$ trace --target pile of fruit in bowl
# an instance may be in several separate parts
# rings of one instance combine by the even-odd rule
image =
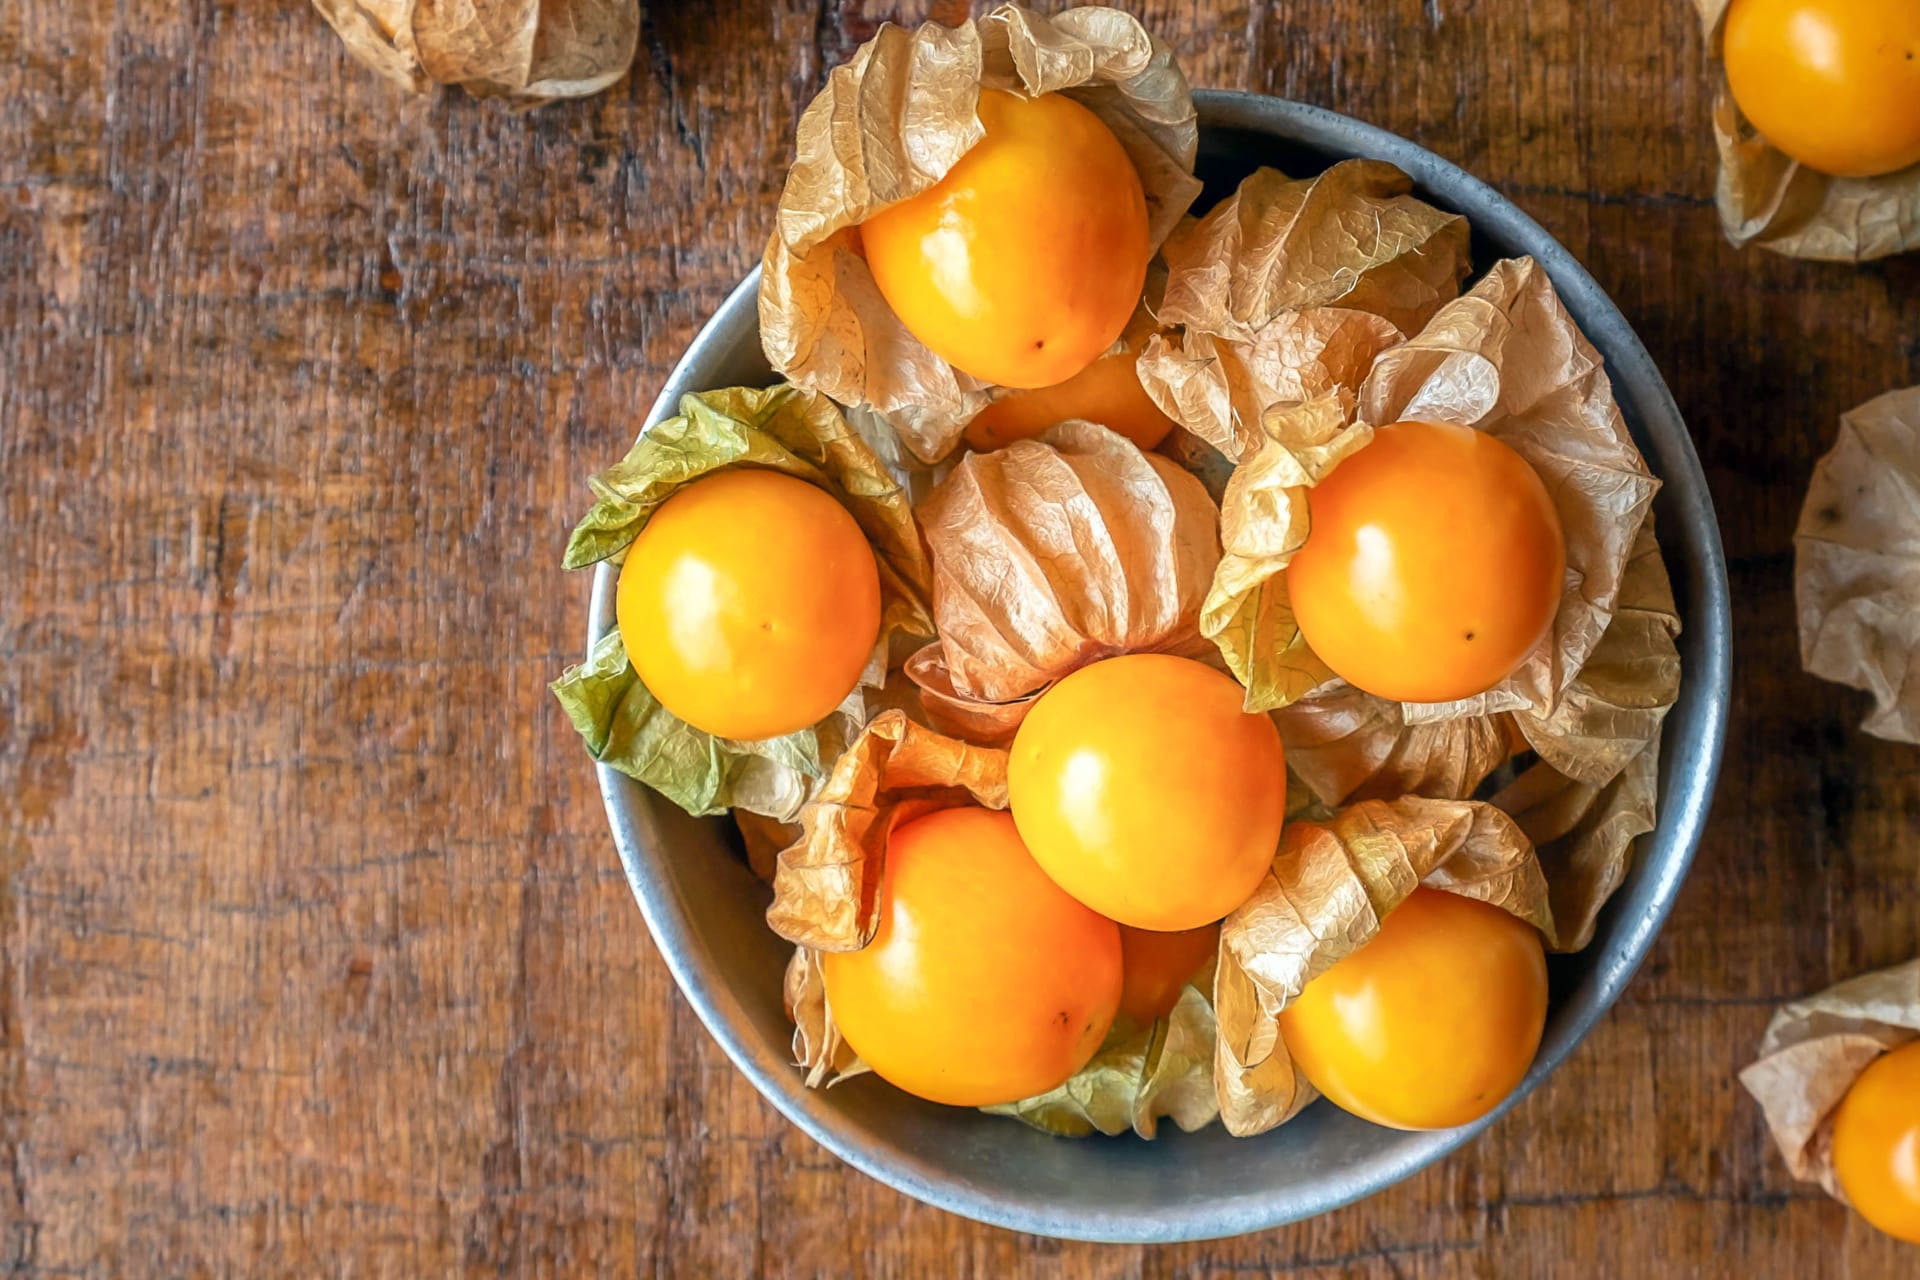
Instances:
[[[1308,178],[1263,168],[1197,214],[1195,110],[1171,53],[1128,15],[1100,8],[1041,16],[1011,4],[962,27],[882,28],[807,108],[760,281],[760,332],[778,384],[697,392],[591,482],[596,499],[567,546],[568,567],[618,563],[617,624],[553,688],[592,754],[695,815],[731,814],[770,893],[767,924],[795,947],[785,980],[797,1070],[818,1087],[865,1071],[930,1102],[986,1109],[1062,1135],[1156,1133],[1160,1120],[1251,1136],[1288,1122],[1318,1096],[1368,1121],[1405,1130],[1458,1127],[1498,1107],[1527,1073],[1547,1019],[1547,952],[1581,949],[1655,819],[1660,728],[1680,689],[1677,613],[1650,515],[1657,483],[1628,433],[1602,362],[1532,259],[1471,264],[1466,219],[1423,203],[1392,165],[1352,159]]]

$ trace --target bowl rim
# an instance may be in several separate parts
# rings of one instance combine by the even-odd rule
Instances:
[[[1689,669],[1681,698],[1696,700],[1698,732],[1662,789],[1660,827],[1673,826],[1655,867],[1651,834],[1639,855],[1652,873],[1644,911],[1595,943],[1592,971],[1579,988],[1581,1008],[1559,1038],[1545,1040],[1524,1081],[1498,1108],[1473,1123],[1449,1130],[1410,1135],[1397,1153],[1316,1183],[1310,1194],[1281,1199],[1256,1195],[1172,1208],[1152,1217],[1078,1210],[1064,1213],[906,1166],[870,1144],[857,1124],[837,1112],[788,1064],[748,1039],[746,1013],[731,992],[696,970],[688,955],[700,949],[677,893],[661,874],[626,799],[632,782],[607,765],[596,765],[602,798],[625,874],[660,955],[701,1022],[762,1096],[809,1136],[865,1175],[925,1203],[989,1225],[1059,1238],[1116,1243],[1169,1243],[1245,1234],[1313,1217],[1374,1194],[1450,1154],[1486,1130],[1562,1064],[1620,997],[1668,916],[1700,842],[1723,755],[1731,688],[1731,620],[1726,563],[1710,492],[1684,420],[1653,360],[1619,309],[1573,256],[1539,224],[1489,185],[1410,140],[1328,109],[1245,91],[1200,89],[1192,93],[1202,128],[1263,135],[1333,155],[1379,159],[1394,164],[1427,190],[1445,190],[1488,211],[1474,217],[1474,228],[1527,251],[1545,267],[1564,303],[1603,355],[1610,377],[1635,387],[1645,432],[1663,459],[1659,474],[1677,510],[1674,545],[1688,545],[1688,590],[1683,613],[1705,659],[1704,669]],[[672,414],[708,352],[728,350],[757,325],[757,265],[704,324],[670,374],[641,430]],[[596,571],[588,621],[588,648],[613,627],[614,570],[603,562]]]

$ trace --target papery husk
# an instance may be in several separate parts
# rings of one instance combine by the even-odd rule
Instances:
[[[1839,262],[1862,262],[1920,248],[1920,165],[1875,178],[1835,178],[1801,164],[1768,143],[1742,115],[1730,91],[1721,57],[1724,17],[1733,0],[1694,0],[1711,50],[1708,74],[1715,93],[1713,128],[1721,162],[1715,199],[1727,239],[1740,248],[1752,243],[1790,257]]]
[[[1847,980],[1818,994],[1783,1006],[1770,1021],[1759,1047],[1757,1060],[1738,1075],[1741,1083],[1761,1106],[1773,1137],[1794,1177],[1816,1182],[1837,1199],[1847,1202],[1834,1173],[1831,1149],[1831,1119],[1835,1109],[1868,1066],[1885,1053],[1920,1038],[1920,959]]]
[[[1308,538],[1307,490],[1372,440],[1372,426],[1356,419],[1354,395],[1342,386],[1312,400],[1262,417],[1260,445],[1230,476],[1221,505],[1222,555],[1201,610],[1200,631],[1215,643],[1233,674],[1247,689],[1245,705],[1250,712],[1286,706],[1333,679],[1333,672],[1305,643],[1287,598],[1284,569]]]
[[[1357,389],[1377,356],[1406,337],[1390,320],[1368,312],[1333,306],[1283,311],[1241,341],[1194,328],[1148,338],[1138,365],[1142,383],[1165,414],[1236,463],[1249,461],[1265,439],[1260,425],[1268,413],[1323,396],[1338,387]]]
[[[1288,765],[1324,804],[1336,806],[1368,799],[1387,799],[1407,795],[1439,799],[1466,799],[1513,753],[1506,714],[1407,724],[1400,704],[1379,698],[1337,679],[1272,714],[1283,740]]]
[[[1169,275],[1160,312],[1161,321],[1240,342],[1253,342],[1286,312],[1328,307],[1364,311],[1385,318],[1403,333],[1417,332],[1441,305],[1457,296],[1468,267],[1468,222],[1411,196],[1412,180],[1392,164],[1356,158],[1338,163],[1313,178],[1293,179],[1273,168],[1258,169],[1201,219],[1182,224],[1163,249]]]
[[[1284,1002],[1252,980],[1223,936],[1215,977],[1214,1000],[1217,1028],[1213,1074],[1215,1093],[1223,1126],[1234,1136],[1254,1136],[1290,1121],[1320,1095],[1294,1063],[1279,1031],[1278,1016]]]
[[[1531,923],[1550,939],[1555,935],[1545,881],[1531,843],[1509,815],[1484,802],[1407,797],[1366,801],[1341,809],[1326,823],[1289,823],[1267,877],[1222,926],[1223,943],[1255,983],[1286,1000],[1377,934],[1380,920],[1422,883],[1487,902]]]
[[[1666,715],[1677,698],[1682,673],[1676,641],[1681,625],[1650,517],[1643,526],[1626,569],[1613,622],[1549,717],[1513,712],[1510,723],[1540,760],[1493,797],[1492,803],[1511,813],[1534,844],[1548,882],[1559,950],[1578,951],[1590,942],[1600,909],[1622,883],[1632,863],[1635,841],[1656,826],[1660,735]]]
[[[1138,170],[1147,199],[1151,245],[1158,248],[1201,188],[1192,175],[1198,127],[1188,87],[1169,50],[1134,18],[1114,8],[1072,8],[1047,17],[1007,3],[985,17],[951,28],[930,22],[910,32],[888,23],[830,78],[799,121],[796,159],[780,198],[776,230],[766,250],[759,302],[762,343],[773,367],[796,383],[882,412],[921,458],[935,462],[951,452],[966,424],[991,398],[990,386],[954,368],[913,337],[882,299],[860,250],[857,227],[865,218],[933,187],[984,134],[974,110],[982,87],[1033,95],[1061,91],[1088,107],[1112,129]]]
[[[1920,386],[1884,395],[1842,416],[1836,444],[1815,466],[1795,536],[1795,592],[1803,667],[1813,675],[1872,693],[1876,706],[1860,727],[1878,738],[1920,743],[1920,535]]]
[[[784,975],[783,994],[787,1015],[794,1025],[792,1048],[795,1065],[805,1068],[805,1082],[808,1088],[826,1087],[871,1071],[840,1035],[827,999],[819,952],[797,946]]]
[[[1599,355],[1565,311],[1544,268],[1529,257],[1498,262],[1468,295],[1442,309],[1424,331],[1379,359],[1360,392],[1360,415],[1376,424],[1413,420],[1461,424],[1486,431],[1520,453],[1544,482],[1559,515],[1566,541],[1566,582],[1550,634],[1513,674],[1486,694],[1445,704],[1407,704],[1408,722],[1518,710],[1549,715],[1610,623],[1626,564],[1659,483],[1652,475],[1627,429]]]
[[[535,106],[555,99],[591,96],[624,78],[636,54],[641,23],[639,0],[314,0],[315,6],[357,60],[410,92],[424,93],[436,85],[458,85],[477,97],[504,97],[521,106]]]
[[[1139,1024],[1121,1014],[1098,1051],[1083,1069],[1054,1090],[1018,1102],[981,1108],[990,1114],[1007,1115],[1057,1136],[1082,1137],[1098,1132],[1111,1136],[1130,1131],[1145,1139],[1155,1139],[1159,1120],[1170,1117],[1181,1130],[1191,1133],[1213,1122],[1220,1114],[1213,1083],[1215,1023],[1210,996],[1211,972],[1204,972],[1182,989],[1171,1012],[1151,1024]]]
[[[913,721],[902,710],[890,709],[875,716],[840,756],[800,814],[801,838],[779,854],[767,922],[778,935],[801,946],[826,951],[855,951],[867,945],[878,928],[879,893],[887,840],[893,825],[939,809],[975,803],[994,810],[1006,808],[1006,753],[944,736]]]
[[[1662,723],[1678,695],[1682,672],[1677,643],[1682,626],[1650,512],[1639,530],[1621,575],[1612,621],[1549,715],[1514,712],[1513,725],[1542,760],[1567,776],[1598,786],[1609,782],[1648,743],[1656,742]]]
[[[1215,995],[1220,1041],[1215,1080],[1225,1126],[1238,1137],[1263,1131],[1297,1113],[1304,1093],[1278,1032],[1277,1015],[1311,981],[1375,937],[1384,918],[1421,884],[1492,904],[1537,927],[1550,946],[1556,936],[1545,877],[1525,835],[1507,814],[1484,802],[1406,798],[1365,801],[1341,810],[1326,822],[1289,822],[1270,871],[1251,897],[1223,922]]]
[[[1510,813],[1532,841],[1549,887],[1549,900],[1560,934],[1550,949],[1567,952],[1580,951],[1591,941],[1599,911],[1623,881],[1632,864],[1634,841],[1655,828],[1660,744],[1656,736],[1607,783],[1595,785],[1570,778],[1543,762],[1534,764],[1492,798],[1491,803]]]
[[[1001,702],[968,697],[956,692],[941,643],[935,642],[913,653],[904,664],[903,672],[918,688],[922,711],[929,725],[944,734],[984,746],[1009,747],[1017,729],[1046,686],[1024,695]]]
[[[1411,180],[1393,165],[1350,159],[1313,178],[1295,180],[1269,167],[1257,170],[1203,218],[1181,225],[1163,250],[1169,274],[1157,318],[1184,331],[1151,339],[1140,358],[1141,383],[1169,417],[1238,464],[1251,460],[1269,440],[1262,421],[1270,414],[1344,388],[1356,391],[1376,356],[1422,327],[1442,304],[1456,297],[1469,267],[1467,222],[1410,196]]]
[[[964,701],[989,717],[999,712],[979,705],[1022,701],[1080,665],[1120,653],[1177,648],[1193,640],[1201,602],[1219,557],[1215,506],[1198,480],[1162,455],[1143,453],[1127,439],[1094,424],[1069,420],[1036,439],[966,456],[917,510],[933,565],[933,601],[943,666],[915,665],[908,670],[930,692],[929,713],[942,716]]]
[[[1613,622],[1549,717],[1523,712],[1408,723],[1399,704],[1369,695],[1337,679],[1275,713],[1291,767],[1326,805],[1403,795],[1467,799],[1516,751],[1538,752],[1541,762],[1507,808],[1522,820],[1552,884],[1554,916],[1569,950],[1586,944],[1594,913],[1624,876],[1632,838],[1653,827],[1654,765],[1661,724],[1678,695],[1681,670],[1676,640],[1681,625],[1649,515],[1626,566]],[[1584,837],[1570,846],[1549,846],[1580,825]],[[1627,785],[1601,793],[1634,764],[1640,765]]]

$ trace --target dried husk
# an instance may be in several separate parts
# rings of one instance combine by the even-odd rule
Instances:
[[[1507,715],[1468,717],[1436,722],[1407,723],[1400,704],[1368,694],[1337,679],[1272,714],[1282,736],[1288,765],[1312,790],[1316,798],[1329,806],[1408,795],[1439,799],[1466,799],[1514,752]]]
[[[1530,258],[1498,262],[1468,294],[1440,308],[1420,334],[1378,356],[1356,396],[1341,388],[1300,405],[1266,414],[1261,447],[1235,474],[1222,505],[1223,557],[1202,616],[1202,632],[1214,640],[1248,690],[1248,709],[1268,709],[1294,702],[1333,677],[1303,640],[1286,597],[1284,570],[1308,532],[1306,490],[1370,440],[1374,426],[1409,420],[1460,424],[1489,432],[1519,452],[1541,477],[1554,500],[1567,540],[1567,578],[1549,636],[1506,681],[1478,697],[1440,704],[1403,703],[1402,714],[1408,724],[1525,710],[1548,716],[1608,626],[1634,540],[1658,485],[1631,439],[1599,357],[1562,306],[1544,269]]]
[[[1273,168],[1259,168],[1202,218],[1182,224],[1163,249],[1169,275],[1160,312],[1162,321],[1241,342],[1251,342],[1285,312],[1331,307],[1368,312],[1386,319],[1404,333],[1417,332],[1442,304],[1456,297],[1468,268],[1468,224],[1462,216],[1446,213],[1410,195],[1412,181],[1395,166],[1377,160],[1343,160],[1316,177],[1295,180]]]
[[[1759,1103],[1775,1141],[1795,1178],[1816,1182],[1842,1203],[1846,1199],[1836,1180],[1831,1153],[1831,1116],[1855,1081],[1881,1055],[1920,1038],[1920,959],[1847,980],[1818,994],[1783,1006],[1770,1021],[1759,1047],[1757,1060],[1740,1073],[1740,1082]]]
[[[1425,324],[1442,304],[1456,297],[1469,267],[1467,222],[1410,196],[1411,180],[1393,165],[1349,159],[1314,177],[1295,180],[1270,167],[1257,170],[1203,218],[1182,224],[1163,250],[1169,273],[1158,317],[1183,331],[1149,341],[1139,365],[1142,383],[1168,416],[1237,463],[1248,461],[1263,445],[1262,420],[1268,413],[1325,395],[1340,386],[1356,390],[1376,356]]]
[[[1368,312],[1335,307],[1283,311],[1244,341],[1221,337],[1196,328],[1148,338],[1138,363],[1142,383],[1167,415],[1238,464],[1250,460],[1263,442],[1261,424],[1269,412],[1320,397],[1341,386],[1356,390],[1377,355],[1404,340],[1404,334],[1390,321]]]
[[[1549,899],[1560,934],[1552,949],[1568,952],[1580,951],[1591,941],[1599,911],[1623,881],[1632,863],[1634,842],[1655,827],[1659,752],[1657,736],[1610,781],[1597,785],[1570,778],[1544,763],[1536,763],[1493,797],[1491,803],[1510,813],[1536,846],[1537,855],[1549,887]]]
[[[1825,261],[1862,262],[1920,248],[1920,166],[1873,178],[1836,178],[1805,167],[1765,141],[1742,115],[1732,97],[1720,58],[1725,15],[1733,0],[1694,0],[1710,47],[1709,76],[1715,92],[1713,127],[1721,164],[1715,196],[1724,231],[1736,246],[1755,244],[1786,256]]]
[[[1061,1136],[1084,1137],[1096,1131],[1111,1136],[1131,1131],[1148,1140],[1156,1138],[1159,1120],[1170,1117],[1181,1130],[1191,1132],[1212,1123],[1220,1114],[1211,1074],[1216,1036],[1210,992],[1212,975],[1205,971],[1183,988],[1168,1015],[1144,1026],[1121,1014],[1097,1053],[1082,1070],[1052,1091],[1013,1103],[983,1108],[987,1113],[1012,1116],[1036,1128]]]
[[[1233,953],[1252,980],[1285,1000],[1372,938],[1383,918],[1422,882],[1495,905],[1538,927],[1549,939],[1555,934],[1544,879],[1530,842],[1508,814],[1485,802],[1404,798],[1361,802],[1341,810],[1324,823],[1306,821],[1289,824],[1267,878],[1222,926],[1223,947]]]
[[[927,723],[939,732],[983,746],[1009,747],[1020,724],[1043,690],[1039,690],[1001,702],[964,696],[955,690],[942,645],[936,641],[913,653],[904,664],[903,671],[918,689],[921,707]]]
[[[1365,801],[1339,811],[1325,822],[1295,821],[1288,825],[1271,869],[1254,894],[1223,923],[1215,994],[1220,1039],[1215,1080],[1225,1126],[1239,1137],[1263,1131],[1297,1113],[1305,1093],[1278,1034],[1277,1015],[1308,983],[1375,937],[1383,919],[1420,884],[1488,902],[1537,927],[1550,946],[1556,935],[1544,876],[1527,837],[1507,814],[1484,802],[1407,798]]]
[[[1567,542],[1567,578],[1560,606],[1546,642],[1513,675],[1486,695],[1445,704],[1408,704],[1409,721],[1518,710],[1548,715],[1608,627],[1631,551],[1660,482],[1649,471],[1624,422],[1601,359],[1561,304],[1545,270],[1529,257],[1499,262],[1467,296],[1445,307],[1423,332],[1378,360],[1360,394],[1362,417],[1376,423],[1415,420],[1458,423],[1486,431],[1519,452],[1540,476],[1554,500]]]
[[[1902,742],[1920,742],[1920,533],[1920,386],[1884,395],[1843,416],[1834,448],[1816,464],[1795,535],[1795,589],[1802,663],[1811,674],[1872,693],[1876,706],[1861,727],[1874,736]]]
[[[1295,1065],[1280,1034],[1278,1019],[1284,1000],[1253,981],[1223,936],[1215,974],[1214,1001],[1217,1029],[1212,1081],[1223,1126],[1234,1136],[1256,1136],[1291,1120],[1319,1095]]]
[[[1650,512],[1638,531],[1621,575],[1612,621],[1548,715],[1516,711],[1512,722],[1530,747],[1548,764],[1569,777],[1601,786],[1617,775],[1645,744],[1656,743],[1664,718],[1678,696],[1681,672],[1677,641],[1682,626]]]
[[[1512,713],[1511,724],[1540,760],[1495,796],[1492,802],[1512,814],[1534,844],[1548,883],[1560,950],[1580,950],[1591,940],[1599,910],[1621,884],[1631,866],[1635,840],[1655,827],[1660,736],[1663,722],[1678,695],[1681,673],[1677,642],[1680,625],[1669,580],[1649,516],[1625,571],[1614,621],[1550,716]]]
[[[830,772],[799,814],[802,836],[778,855],[768,922],[778,935],[803,947],[827,951],[854,951],[870,942],[878,927],[878,902],[887,838],[894,824],[943,808],[975,803],[993,809],[1006,808],[1006,752],[959,741],[920,725],[896,708],[876,714],[833,764]]]
[[[356,59],[410,92],[422,93],[437,85],[459,85],[477,97],[503,97],[520,106],[535,106],[554,99],[590,96],[610,87],[625,75],[636,54],[641,22],[637,0],[313,0]]]
[[[1332,670],[1308,647],[1287,600],[1284,570],[1308,535],[1306,491],[1372,440],[1372,425],[1356,420],[1354,394],[1340,386],[1299,406],[1265,415],[1260,424],[1263,437],[1255,452],[1231,473],[1221,505],[1222,556],[1202,607],[1200,632],[1214,642],[1236,678],[1247,688],[1246,707],[1250,712],[1286,706],[1334,678]]]
[[[952,29],[932,22],[911,31],[887,24],[829,77],[827,86],[802,113],[796,159],[780,198],[777,227],[766,250],[759,306],[763,346],[773,367],[796,383],[883,413],[920,458],[935,462],[951,452],[966,424],[991,398],[991,386],[955,369],[912,336],[882,299],[859,249],[857,227],[867,217],[932,187],[984,135],[974,109],[981,87],[1032,95],[1062,91],[1095,112],[1114,132],[1134,162],[1147,196],[1151,243],[1158,248],[1200,189],[1192,174],[1198,129],[1188,87],[1169,50],[1132,17],[1115,9],[1084,7],[1044,16],[1010,3]]]
[[[697,816],[739,806],[778,820],[791,820],[824,770],[869,716],[868,694],[884,683],[894,636],[931,636],[930,567],[906,494],[885,464],[828,398],[786,386],[765,389],[731,388],[685,396],[678,415],[649,426],[622,460],[589,480],[597,500],[570,536],[564,562],[571,569],[620,558],[658,508],[684,485],[734,465],[776,470],[814,484],[836,498],[856,519],[874,547],[882,589],[882,625],[872,662],[844,704],[819,724],[776,739],[748,743],[717,738],[674,718],[639,681],[615,629],[599,639],[586,662],[569,668],[550,686],[594,757],[656,790]]]
[[[568,667],[549,687],[593,758],[643,783],[693,816],[707,816],[741,808],[782,821],[793,819],[830,762],[867,716],[866,689],[880,680],[885,670],[878,656],[842,705],[816,725],[776,738],[750,741],[718,738],[681,721],[656,700],[635,672],[616,628],[600,637],[585,662]]]
[[[570,534],[563,567],[577,569],[622,556],[655,510],[684,485],[734,465],[781,471],[822,488],[848,508],[875,548],[887,612],[882,627],[930,636],[929,596],[931,572],[905,488],[888,464],[831,399],[787,384],[766,388],[732,387],[682,396],[678,414],[648,426],[621,461],[589,478],[597,501]]]
[[[1177,649],[1194,641],[1200,605],[1218,560],[1217,510],[1198,480],[1165,457],[1143,453],[1127,439],[1095,424],[1069,420],[1039,438],[964,457],[917,511],[933,564],[933,602],[941,655],[909,664],[932,716],[965,730],[964,715],[1005,729],[1046,684],[1089,662],[1124,652]]]
[[[785,972],[783,996],[787,1014],[794,1025],[792,1048],[795,1064],[805,1069],[805,1084],[810,1088],[826,1087],[870,1070],[840,1035],[827,999],[819,952],[801,946],[796,948]]]

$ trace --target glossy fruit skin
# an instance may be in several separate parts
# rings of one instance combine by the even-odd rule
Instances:
[[[1301,1073],[1336,1105],[1374,1123],[1408,1131],[1447,1128],[1471,1122],[1493,1109],[1516,1088],[1535,1056],[1544,1025],[1548,990],[1543,947],[1537,930],[1494,906],[1423,886],[1387,915],[1376,938],[1314,980],[1280,1013],[1280,1031]]]
[[[878,639],[881,605],[878,571],[872,547],[852,516],[829,493],[794,477],[767,470],[735,467],[692,482],[659,506],[628,550],[619,578],[616,614],[623,643],[640,679],[669,711],[690,725],[720,737],[751,740],[775,737],[812,725],[834,710],[857,683]]]
[[[1920,1040],[1881,1055],[1857,1079],[1833,1115],[1832,1152],[1837,1180],[1854,1208],[1876,1228],[1900,1240],[1920,1244]]]
[[[868,218],[860,228],[867,261],[880,292],[911,334],[955,367],[989,383],[1022,388],[1051,386],[1072,377],[1119,339],[1140,298],[1150,253],[1146,206],[1139,176],[1117,138],[1091,111],[1059,93],[1030,98],[984,89],[976,109],[986,134],[933,188]]]
[[[1009,814],[976,807],[941,810],[898,826],[889,837],[875,938],[861,951],[822,955],[828,1004],[846,1041],[878,1075],[911,1094],[948,1105],[982,1106],[1019,1100],[1054,1088],[1085,1065],[1104,1038],[1115,1015],[1123,982],[1119,929],[1058,889],[1041,871],[1020,841]]]
[[[1105,916],[1136,928],[1167,932],[1192,929],[1217,921],[1247,900],[1270,866],[1279,842],[1285,804],[1285,765],[1280,737],[1269,717],[1242,711],[1243,690],[1232,678],[1192,660],[1164,654],[1129,654],[1094,663],[1066,676],[1038,699],[1015,734],[1009,761],[1010,810],[1028,847],[1042,868],[1069,893]]]
[[[1123,985],[1120,1001],[1120,1013],[1138,1023],[1150,1023],[1172,1011],[1183,988],[1218,951],[1219,924],[1210,924],[1195,929],[1172,932],[1158,932],[1121,925],[1120,930],[1123,958]]]
[[[1144,390],[1137,373],[1138,350],[1130,349],[1099,357],[1063,384],[1014,393],[991,404],[971,421],[965,432],[965,444],[977,451],[990,451],[1017,440],[1031,438],[1067,419],[1082,419],[1098,423],[1131,440],[1143,450],[1151,450],[1162,442],[1174,424]]]
[[[1442,702],[1475,696],[1504,680],[1547,634],[1559,605],[1565,570],[1565,543],[1557,512],[1542,480],[1518,453],[1488,434],[1462,426],[1407,422],[1378,428],[1371,443],[1339,464],[1308,496],[1311,533],[1287,569],[1289,597],[1302,633],[1313,651],[1350,684],[1395,701]]]
[[[1723,58],[1732,95],[1747,119],[1776,147],[1813,169],[1841,177],[1868,177],[1896,172],[1920,163],[1920,5],[1911,0],[1734,0],[1725,20]]]

